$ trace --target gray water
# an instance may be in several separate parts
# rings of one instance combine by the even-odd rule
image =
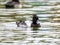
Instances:
[[[31,8],[27,8],[13,9],[0,9],[0,45],[60,45],[60,9],[59,11],[60,7],[59,9],[59,4],[56,3],[60,0],[54,1],[49,0],[51,1],[51,2],[42,6],[41,5],[39,6],[34,6]],[[39,22],[41,25],[41,27],[37,28],[38,27],[32,28],[34,27],[31,28],[30,26],[32,18],[33,13],[34,14],[38,14],[37,15],[39,18]],[[21,19],[26,21],[27,25],[27,27],[21,26],[22,27],[17,27],[16,24],[17,19],[18,20],[22,20]],[[34,5],[32,4],[30,3],[30,5]],[[55,3],[52,3],[53,2]]]

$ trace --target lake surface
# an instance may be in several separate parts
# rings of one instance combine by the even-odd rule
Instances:
[[[60,45],[60,12],[59,8],[60,10],[59,6],[60,8],[58,1],[59,3],[59,0],[55,1],[55,0],[52,1],[50,0],[50,2],[48,1],[47,3],[43,2],[44,3],[39,2],[35,3],[36,2],[31,3],[30,1],[29,5],[33,6],[29,8],[12,9],[8,9],[2,8],[4,9],[0,8],[0,45]],[[32,18],[33,13],[34,14],[38,14],[37,15],[39,18],[39,22],[41,25],[41,27],[37,28],[36,26],[35,28],[31,27],[30,26]],[[25,20],[28,26],[27,27],[21,26],[22,27],[17,27],[16,22],[17,21],[19,20]],[[40,0],[36,0],[38,1]]]

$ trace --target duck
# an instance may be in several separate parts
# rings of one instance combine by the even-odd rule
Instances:
[[[11,0],[13,1],[9,1],[5,4],[5,8],[9,9],[12,8],[21,8],[22,7],[19,1],[20,0]]]
[[[32,20],[31,27],[41,27],[40,23],[37,23],[39,19],[37,15],[35,14],[33,14]]]
[[[25,23],[26,22],[21,20],[16,22],[17,27],[26,27],[28,25]]]

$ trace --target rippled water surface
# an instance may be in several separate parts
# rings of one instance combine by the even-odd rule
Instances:
[[[41,2],[34,3],[34,0],[32,4],[30,1],[29,5],[33,7],[27,8],[13,9],[7,9],[3,8],[3,10],[1,7],[0,12],[0,45],[60,45],[60,10],[58,9],[60,9],[59,5],[60,1],[59,3],[60,0],[54,1],[56,0],[48,0],[50,1],[46,0],[47,1],[49,2],[44,3],[46,2],[41,3]],[[30,26],[32,18],[33,13],[34,14],[38,14],[37,15],[39,18],[39,22],[37,22],[41,24],[41,27],[37,28],[36,26],[35,28],[31,27]],[[27,27],[21,26],[22,27],[17,27],[16,22],[17,21],[19,20],[25,20],[27,24]],[[41,0],[42,2],[44,0]],[[38,0],[35,1],[40,1]]]

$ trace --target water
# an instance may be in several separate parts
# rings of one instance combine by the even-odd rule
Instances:
[[[46,4],[45,3],[42,7],[41,5],[43,4],[36,6],[37,5],[34,6],[34,2],[32,5],[30,2],[30,6],[31,5],[34,7],[28,8],[14,9],[0,9],[0,45],[59,45],[60,43],[60,16],[59,5],[58,7],[59,4],[55,3],[59,1],[60,0],[54,1],[56,0],[52,1],[50,0],[50,3]],[[32,14],[37,14],[37,15],[39,18],[39,22],[41,25],[41,27],[37,28],[38,27],[33,28],[32,26],[32,28],[30,27],[32,16]],[[26,21],[26,22],[28,26],[27,27],[21,26],[23,27],[17,27],[15,22],[18,20],[22,20],[21,19]],[[49,4],[53,2],[54,2],[53,4]]]

